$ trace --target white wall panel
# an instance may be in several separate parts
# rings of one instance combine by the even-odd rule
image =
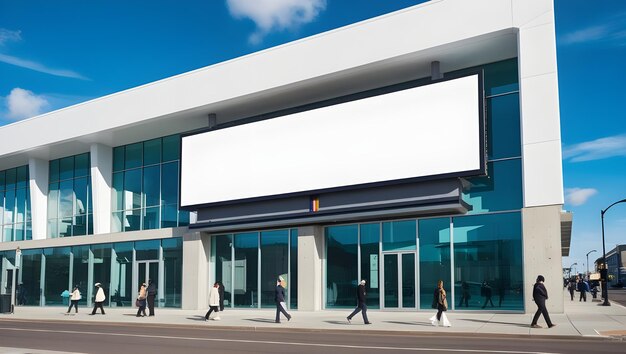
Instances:
[[[418,87],[261,121],[184,137],[182,142],[181,205],[186,206],[292,193],[427,176],[481,170],[480,136],[479,75],[465,77]]]
[[[523,150],[524,192],[524,207],[564,204],[563,189],[563,181],[561,161],[561,145],[560,140],[524,145]]]

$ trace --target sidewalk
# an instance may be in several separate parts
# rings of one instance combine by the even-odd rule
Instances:
[[[503,314],[449,311],[447,314],[453,326],[448,328],[433,327],[428,320],[436,311],[402,312],[368,310],[368,316],[373,325],[363,325],[361,316],[357,315],[349,325],[345,318],[352,310],[314,312],[292,311],[293,320],[289,321],[283,318],[281,324],[274,323],[275,313],[273,309],[250,310],[240,309],[227,310],[221,313],[221,321],[204,321],[205,310],[196,311],[173,309],[156,309],[156,317],[135,318],[136,308],[105,308],[106,315],[90,316],[91,308],[79,308],[78,315],[64,315],[66,308],[56,307],[18,307],[15,314],[0,314],[0,321],[5,320],[76,321],[118,323],[136,323],[160,325],[186,325],[233,329],[330,330],[337,331],[344,330],[407,333],[411,332],[469,334],[473,333],[544,336],[589,337],[602,337],[606,336],[621,337],[626,336],[626,308],[614,302],[610,307],[599,306],[600,301],[592,302],[589,295],[588,302],[570,301],[569,294],[564,290],[565,306],[565,314],[550,314],[552,320],[557,326],[548,330],[542,317],[538,323],[545,328],[537,329],[530,329],[532,314]]]

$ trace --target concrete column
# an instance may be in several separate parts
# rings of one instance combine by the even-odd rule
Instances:
[[[557,205],[547,206],[522,209],[524,263],[524,281],[525,309],[526,313],[534,313],[537,308],[532,298],[532,287],[538,275],[544,275],[549,298],[547,302],[547,308],[550,313],[564,313],[561,253],[561,231],[560,218],[561,206]]]
[[[182,298],[182,308],[188,310],[206,309],[208,305],[209,275],[210,240],[209,236],[200,232],[192,232],[183,236],[183,265]]]
[[[31,211],[32,233],[32,240],[42,240],[47,238],[47,199],[49,188],[49,161],[33,158],[29,158],[29,180]]]
[[[322,283],[323,277],[322,260],[324,256],[324,240],[323,227],[319,226],[307,226],[298,228],[298,311],[317,311],[322,309],[323,289],[325,288]]]
[[[94,228],[94,234],[105,234],[111,232],[112,174],[113,163],[112,148],[108,146],[100,144],[93,144],[90,148],[91,170],[91,183],[93,212]]]

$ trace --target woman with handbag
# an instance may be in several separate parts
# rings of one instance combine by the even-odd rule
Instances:
[[[444,312],[447,311],[448,304],[447,301],[447,295],[443,285],[443,280],[439,280],[437,287],[434,292],[433,301],[433,308],[437,308],[438,311],[437,314],[430,318],[431,323],[433,326],[437,326],[441,324],[445,327],[450,327],[451,325]]]
[[[136,306],[138,307],[138,311],[137,312],[136,317],[145,317],[146,315],[146,306],[147,288],[145,283],[143,283],[140,288],[138,296],[136,302]]]
[[[73,306],[74,308],[75,306],[75,311],[77,314],[78,310],[78,302],[82,299],[81,294],[79,290],[78,285],[76,285],[71,294],[70,299],[71,302],[67,311],[66,314],[69,314]]]

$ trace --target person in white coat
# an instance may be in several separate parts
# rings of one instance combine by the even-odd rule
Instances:
[[[103,304],[106,299],[104,291],[102,288],[101,283],[96,283],[95,286],[97,290],[95,297],[95,301],[93,310],[91,314],[91,315],[95,315],[98,308],[100,308],[101,312],[102,315],[106,314],[103,308]]]
[[[70,313],[72,307],[75,307],[75,312],[78,313],[78,305],[79,299],[80,301],[82,297],[78,287],[78,285],[76,285],[71,294],[70,299],[71,302],[67,311],[66,314]]]
[[[213,311],[215,311],[217,315],[214,318],[214,320],[220,320],[219,313],[220,298],[219,293],[219,284],[220,283],[216,282],[211,289],[209,295],[209,309],[205,316],[205,321],[208,321],[210,316]]]

